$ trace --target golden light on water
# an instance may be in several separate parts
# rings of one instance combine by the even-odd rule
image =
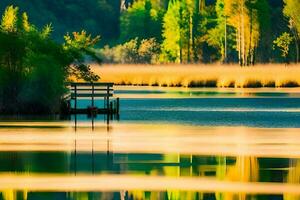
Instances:
[[[27,128],[19,129],[16,127],[0,129],[0,151],[74,151],[91,152],[92,150],[96,152],[103,152],[110,151],[118,153],[173,153],[203,155],[240,156],[270,157],[287,158],[300,158],[300,129],[267,129],[236,127],[221,127],[217,128],[207,127],[194,127],[171,125],[166,126],[162,125],[116,124],[111,127],[108,132],[105,127],[98,127],[92,132],[90,129],[86,128],[86,124],[81,124],[76,132],[71,128],[49,128],[41,129]],[[16,124],[13,126],[19,126],[23,124]]]
[[[170,177],[135,175],[76,175],[78,176],[70,175],[57,175],[37,174],[33,175],[19,174],[21,175],[13,174],[0,174],[0,191],[10,189],[15,190],[38,191],[99,191],[108,191],[135,190],[158,191],[176,190],[191,191],[214,192],[242,193],[253,194],[282,194],[286,193],[293,194],[300,194],[300,186],[297,184],[269,183],[248,182],[228,181],[220,181],[212,178],[194,177]]]

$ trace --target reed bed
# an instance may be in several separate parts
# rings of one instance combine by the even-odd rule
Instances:
[[[101,78],[100,82],[113,82],[117,85],[153,86],[170,87],[211,87],[234,88],[239,88],[284,87],[300,87],[300,65],[291,65],[287,66],[281,65],[260,65],[252,67],[242,67],[231,65],[223,66],[225,65],[111,65],[103,66],[93,65],[92,67],[95,73],[99,74]]]

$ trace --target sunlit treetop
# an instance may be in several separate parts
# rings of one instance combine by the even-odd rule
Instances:
[[[18,16],[17,18],[18,12],[18,7],[10,6],[8,7],[7,7],[2,17],[1,24],[1,28],[3,31],[10,32],[16,32],[17,30],[17,26]]]
[[[70,36],[69,32],[68,34],[64,36],[65,42],[64,46],[66,49],[73,48],[80,49],[84,49],[93,46],[99,42],[100,38],[100,36],[97,36],[93,38],[90,34],[87,34],[85,30],[80,31],[82,32],[73,32]]]
[[[299,15],[300,9],[300,1],[298,0],[284,0],[285,5],[284,9],[284,13],[290,20],[290,25],[297,30],[297,31],[300,36],[300,19]]]
[[[36,33],[44,38],[49,37],[52,31],[52,27],[50,30],[51,25],[47,25],[40,31],[33,25],[29,22],[29,18],[26,12],[23,12],[20,16],[19,12],[19,8],[12,5],[6,8],[4,14],[2,15],[0,28],[2,32],[11,33],[16,33],[27,32]]]
[[[24,31],[29,32],[31,28],[31,26],[28,20],[28,16],[27,13],[24,12],[22,15],[22,23]]]
[[[53,28],[51,23],[46,25],[45,25],[41,32],[42,39],[43,38],[49,38],[50,37],[52,32],[53,32]]]

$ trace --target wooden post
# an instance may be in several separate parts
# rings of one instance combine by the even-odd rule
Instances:
[[[109,125],[110,117],[110,113],[109,108],[110,110],[109,105],[109,95],[110,91],[109,90],[110,88],[108,84],[107,89],[107,95],[106,99],[107,113],[107,125]]]
[[[92,83],[92,106],[94,109],[94,97],[95,93],[94,88],[94,83]]]
[[[76,83],[74,87],[75,93],[75,104],[74,102],[75,106],[74,104],[75,111],[76,113],[77,107],[77,86]]]
[[[113,120],[113,102],[110,102],[110,107],[109,111],[110,115],[110,119]]]
[[[109,99],[110,91],[110,86],[107,86],[107,100],[106,105],[107,103],[107,108],[109,111],[109,101],[110,97]]]
[[[116,107],[116,114],[119,115],[120,107],[119,109],[120,105],[120,101],[119,97],[115,100],[117,100],[116,103],[117,104]]]

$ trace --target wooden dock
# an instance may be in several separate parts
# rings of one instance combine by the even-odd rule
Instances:
[[[69,84],[70,93],[69,98],[70,102],[69,103],[69,114],[86,114],[91,116],[95,116],[99,114],[107,115],[107,118],[111,118],[114,116],[119,117],[120,108],[119,98],[114,98],[114,94],[113,83],[91,83],[73,82]],[[78,104],[80,100],[90,100],[90,105],[85,108],[80,108]],[[96,104],[97,101],[103,101],[103,106],[99,107],[99,104]],[[72,105],[71,101],[75,101]]]

